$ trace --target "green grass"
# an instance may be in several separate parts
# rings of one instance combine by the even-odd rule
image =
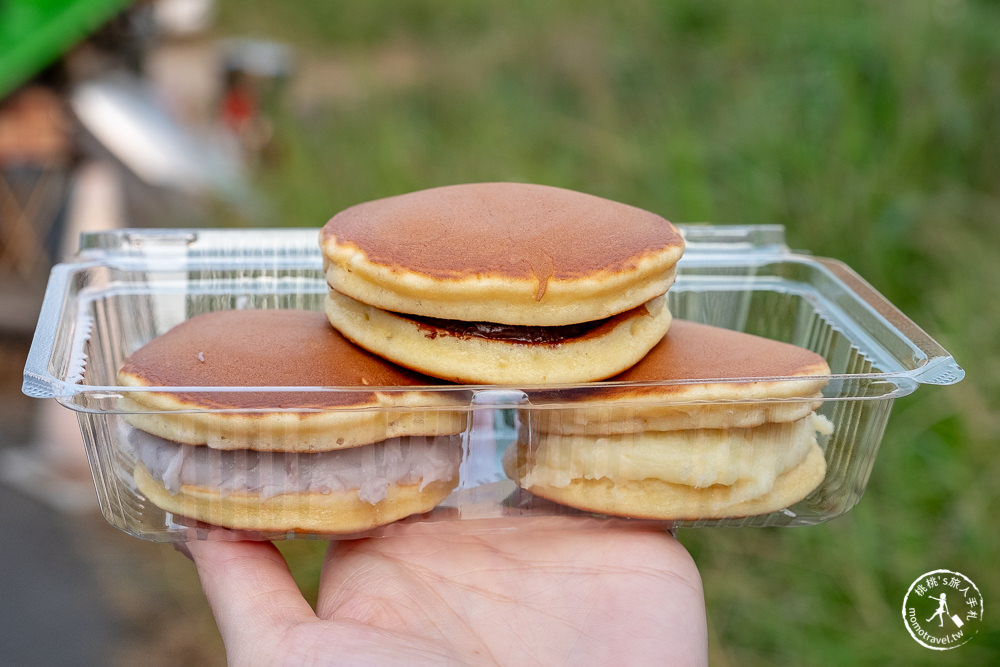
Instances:
[[[337,2],[301,0],[291,3],[228,0],[220,4],[220,30],[286,40],[297,48],[300,75],[317,62],[335,62],[346,76],[307,104],[294,92],[277,122],[279,160],[259,174],[257,186],[273,204],[260,224],[317,227],[338,210],[353,203],[423,187],[478,180],[525,180],[579,189],[655,210],[672,220],[783,224],[792,246],[846,261],[950,350],[969,373],[957,387],[924,387],[897,403],[865,497],[851,513],[825,525],[800,529],[685,530],[681,536],[702,568],[709,608],[713,665],[983,664],[1000,653],[997,613],[986,612],[987,625],[974,643],[944,654],[919,648],[906,633],[901,616],[902,594],[919,574],[938,567],[960,570],[978,583],[988,606],[1000,604],[998,501],[1000,414],[1000,269],[1000,4],[986,1],[793,3],[765,2]]]

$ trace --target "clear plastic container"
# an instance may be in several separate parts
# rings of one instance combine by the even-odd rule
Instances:
[[[461,413],[463,428],[454,438],[457,478],[451,491],[434,509],[399,521],[426,522],[578,513],[623,516],[678,526],[789,526],[817,524],[845,513],[858,502],[866,486],[894,400],[925,384],[953,384],[965,375],[950,354],[843,263],[789,251],[779,226],[679,225],[688,245],[668,298],[673,316],[800,345],[824,356],[831,369],[820,396],[741,397],[740,390],[766,381],[762,378],[674,380],[689,387],[733,385],[724,398],[648,398],[617,404],[602,393],[619,385],[603,382],[564,386],[451,386],[427,388],[431,394],[447,394],[454,400],[446,410]],[[77,413],[103,515],[114,526],[137,537],[156,541],[243,537],[269,539],[300,537],[342,538],[378,534],[386,528],[334,534],[322,529],[296,527],[223,529],[162,509],[137,489],[135,429],[123,401],[131,391],[117,385],[116,372],[128,354],[191,316],[211,310],[242,308],[299,308],[321,310],[327,289],[315,229],[233,230],[135,230],[84,234],[78,256],[53,268],[24,375],[23,392],[33,397],[52,398]],[[624,424],[636,414],[747,414],[800,409],[818,414],[817,434],[826,473],[800,500],[765,511],[714,509],[636,511],[629,503],[579,507],[521,489],[523,468],[546,432],[583,430],[600,438],[632,438]],[[729,452],[707,454],[672,435],[654,434],[652,447],[676,447],[673,456],[689,467],[712,466],[709,458],[771,469],[775,448],[757,447],[755,432],[730,428]],[[579,457],[595,477],[615,462],[615,448],[572,453],[573,437],[564,442],[561,456]],[[443,411],[439,401],[431,405],[375,409],[375,419],[392,420],[400,410]],[[224,391],[288,392],[288,387],[228,387]],[[337,387],[295,387],[298,392],[345,392]],[[690,482],[701,490],[714,481]]]

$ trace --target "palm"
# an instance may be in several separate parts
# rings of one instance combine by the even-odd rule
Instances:
[[[232,661],[302,664],[308,661],[355,664],[496,664],[503,665],[608,664],[688,664],[704,662],[705,624],[700,580],[693,564],[679,543],[660,531],[563,519],[521,519],[514,523],[469,527],[455,522],[391,537],[333,543],[326,558],[315,615],[301,597],[274,549],[267,544],[201,543],[193,549]],[[242,620],[228,628],[223,615],[235,619],[235,610],[219,612],[225,594],[212,588],[244,569],[243,580],[252,571],[259,592],[245,596]],[[221,581],[211,582],[217,565],[226,569]],[[266,557],[268,575],[252,562]]]

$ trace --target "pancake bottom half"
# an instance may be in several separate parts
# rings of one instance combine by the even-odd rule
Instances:
[[[333,326],[356,344],[401,366],[435,377],[455,382],[474,384],[567,383],[601,380],[621,372],[642,359],[667,333],[671,322],[666,296],[659,296],[641,306],[603,321],[581,335],[545,342],[527,342],[461,333],[452,333],[406,316],[377,308],[330,290],[326,303],[326,314]]]
[[[207,487],[185,485],[177,494],[169,492],[162,482],[154,479],[143,464],[139,464],[134,473],[137,489],[163,510],[206,523],[239,530],[333,534],[347,534],[360,532],[432,510],[444,500],[457,484],[457,478],[446,482],[434,482],[423,487],[419,484],[391,486],[384,499],[374,504],[361,500],[356,491],[333,493],[291,493],[264,498],[255,494],[223,494]]]
[[[536,434],[537,442],[530,446],[523,441],[510,448],[504,457],[505,472],[523,488],[542,498],[585,511],[635,518],[663,520],[690,520],[740,518],[780,511],[807,497],[825,479],[826,461],[817,436],[829,433],[832,427],[826,418],[813,414],[796,422],[745,429],[699,430],[618,435],[605,438],[590,436],[563,437],[552,434]]]

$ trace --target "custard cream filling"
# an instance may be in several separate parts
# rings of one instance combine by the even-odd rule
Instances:
[[[563,488],[578,480],[608,479],[621,484],[652,479],[695,488],[706,488],[718,485],[730,486],[740,497],[753,498],[769,491],[780,474],[800,463],[812,447],[818,443],[817,436],[832,433],[832,423],[823,416],[813,413],[795,422],[766,424],[755,428],[701,429],[685,431],[632,433],[600,436],[546,434],[535,447],[522,447],[522,456],[526,456],[521,482],[525,487],[537,486]]]

